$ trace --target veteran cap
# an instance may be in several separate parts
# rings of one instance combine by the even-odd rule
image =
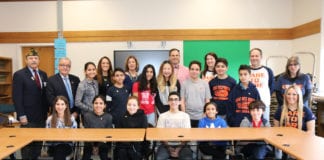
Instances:
[[[39,56],[37,51],[33,48],[29,49],[31,50],[26,54],[26,57],[31,56]]]

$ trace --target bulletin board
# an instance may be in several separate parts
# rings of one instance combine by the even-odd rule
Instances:
[[[238,69],[241,64],[249,64],[249,59],[250,41],[248,40],[239,40],[235,41],[231,40],[206,40],[202,41],[198,40],[200,41],[184,41],[183,47],[183,51],[184,65],[188,67],[191,60],[199,60],[202,64],[202,71],[204,67],[204,57],[206,53],[211,52],[215,52],[219,58],[220,57],[226,58],[229,64],[228,74],[238,81]]]

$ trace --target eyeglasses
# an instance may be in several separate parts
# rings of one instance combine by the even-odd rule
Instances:
[[[300,64],[298,64],[289,64],[289,66],[296,66]]]
[[[59,64],[59,66],[69,68],[71,67],[71,65]]]
[[[172,101],[179,101],[179,99],[177,98],[170,98],[167,100]]]

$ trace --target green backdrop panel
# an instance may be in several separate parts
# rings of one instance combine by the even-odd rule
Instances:
[[[238,69],[241,64],[249,64],[249,59],[250,41],[246,40],[238,41],[228,40],[222,41],[224,40],[206,40],[202,41],[184,41],[183,48],[184,56],[184,64],[185,66],[189,66],[190,61],[195,60],[199,60],[202,64],[202,71],[204,67],[204,57],[206,53],[211,52],[215,52],[219,58],[220,57],[226,58],[229,64],[228,75],[232,76],[234,78],[238,81]]]

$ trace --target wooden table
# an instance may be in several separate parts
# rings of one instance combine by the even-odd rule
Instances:
[[[146,136],[147,140],[160,141],[203,141],[226,140],[263,140],[271,144],[289,154],[299,159],[311,159],[309,160],[322,159],[324,156],[324,139],[320,137],[312,135],[309,135],[306,133],[297,129],[288,127],[273,127],[269,128],[221,128],[215,129],[199,128],[183,129],[161,128],[148,128],[146,132]]]
[[[33,141],[95,141],[114,142],[143,141],[145,134],[145,129],[56,129],[50,128],[52,129],[40,128],[2,128],[0,131],[0,160],[8,156],[12,153]]]

